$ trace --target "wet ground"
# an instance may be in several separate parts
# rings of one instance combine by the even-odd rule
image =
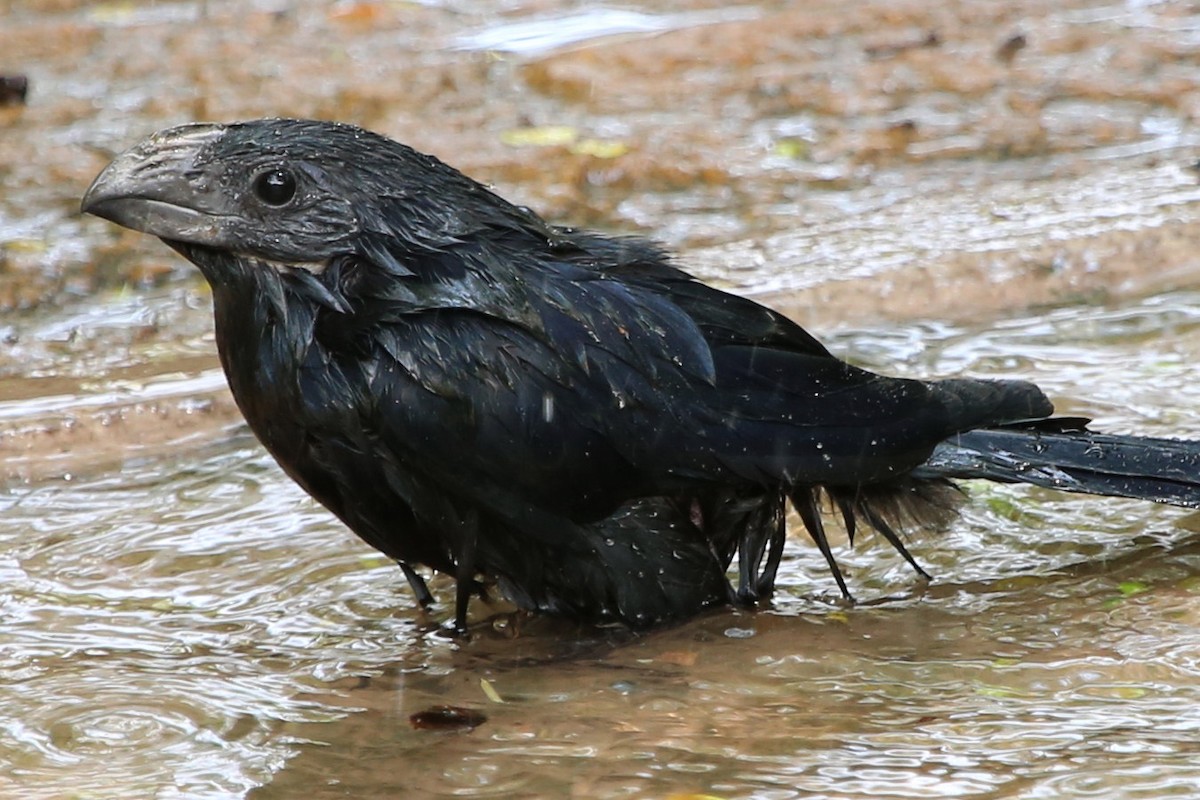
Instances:
[[[775,608],[755,614],[721,611],[672,630],[637,637],[480,610],[473,638],[461,643],[438,632],[447,610],[419,611],[398,572],[293,488],[242,426],[215,362],[206,287],[163,246],[77,214],[78,196],[109,157],[154,129],[190,120],[286,115],[337,118],[377,129],[431,152],[558,221],[657,236],[699,275],[787,310],[854,362],[901,375],[1004,375],[1038,380],[1066,412],[1092,415],[1107,429],[1200,438],[1200,13],[1189,3],[814,3],[590,5],[545,1],[0,3],[0,75],[28,78],[26,104],[0,105],[0,797],[762,797],[1192,797],[1200,774],[1200,520],[1183,510],[975,484],[962,521],[911,546],[937,580],[923,588],[885,544],[837,549],[862,605],[843,608],[816,552],[799,538],[790,544]],[[471,731],[415,729],[409,715],[446,703],[487,717]]]

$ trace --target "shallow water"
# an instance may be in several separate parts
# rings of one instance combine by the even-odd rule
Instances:
[[[809,326],[838,353],[872,369],[921,377],[965,374],[1036,379],[1065,413],[1090,415],[1107,431],[1200,438],[1200,190],[1195,171],[1200,83],[1196,9],[1168,3],[918,4],[822,2],[713,5],[690,0],[599,9],[564,2],[294,3],[0,3],[0,70],[30,74],[30,105],[0,110],[0,467],[0,798],[557,797],[1195,797],[1200,774],[1200,519],[1186,510],[972,483],[962,517],[943,532],[914,532],[910,548],[936,579],[926,587],[887,545],[872,538],[835,551],[860,604],[844,607],[818,553],[799,536],[789,544],[774,607],[755,613],[718,610],[679,628],[638,636],[519,616],[478,603],[469,642],[442,633],[449,608],[418,609],[399,572],[307,499],[254,443],[228,396],[213,350],[207,290],[163,246],[76,214],[79,195],[114,150],[171,123],[280,114],[339,118],[378,129],[438,155],[559,221],[655,234],[707,280],[768,299]],[[487,716],[473,731],[414,729],[409,716],[440,705],[462,706]]]
[[[480,619],[471,642],[453,641],[437,630],[449,611],[420,612],[397,571],[305,498],[241,431],[167,456],[130,459],[114,470],[37,482],[6,492],[0,526],[2,597],[0,741],[10,787],[24,797],[230,797],[262,784],[252,797],[335,796],[660,796],[693,791],[731,797],[1082,796],[1120,790],[1123,797],[1187,796],[1200,779],[1200,545],[1187,512],[1130,502],[974,484],[963,518],[943,534],[918,534],[913,552],[937,578],[924,588],[887,546],[871,540],[837,554],[862,605],[842,608],[818,554],[805,541],[791,541],[774,609],[758,613],[717,612],[677,629],[636,637],[537,620]],[[996,333],[928,324],[842,332],[830,344],[866,364],[908,364],[912,373],[1035,374],[1056,397],[1115,382],[1112,407],[1098,409],[1107,428],[1200,435],[1194,353],[1200,346],[1199,296],[1181,292],[1114,309],[1078,308],[1004,323]],[[441,703],[477,709],[489,719],[470,733],[412,729],[408,715]]]

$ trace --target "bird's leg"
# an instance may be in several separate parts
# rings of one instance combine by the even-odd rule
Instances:
[[[460,523],[460,532],[461,536],[456,568],[456,595],[454,625],[455,631],[459,634],[465,634],[467,630],[467,611],[471,595],[476,586],[475,579],[475,561],[478,531],[478,517],[474,510],[467,511]]]
[[[802,488],[793,493],[791,497],[793,504],[805,527],[826,560],[835,580],[847,602],[853,603],[854,599],[847,587],[840,569],[832,554],[816,504],[813,491],[808,488]]]
[[[739,560],[738,567],[739,575],[738,586],[736,594],[739,602],[746,604],[753,604],[759,597],[757,582],[752,578],[757,572],[763,556],[763,542],[761,536],[742,536],[738,554]]]
[[[899,536],[877,512],[864,503],[858,507],[871,526],[883,536],[905,559],[921,577],[927,580],[932,580],[931,576],[920,566],[906,548]]]
[[[435,600],[424,579],[409,565],[402,561],[398,560],[396,562],[403,572],[408,583],[421,607],[426,608],[433,604]]]
[[[775,529],[770,538],[770,547],[764,569],[757,579],[755,586],[758,597],[766,597],[773,594],[776,577],[780,565],[786,538],[786,517],[781,498],[779,507],[774,509],[775,521]]]

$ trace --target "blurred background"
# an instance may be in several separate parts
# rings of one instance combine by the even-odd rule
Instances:
[[[783,309],[850,361],[891,374],[1005,376],[1037,380],[1065,413],[1086,414],[1111,431],[1200,437],[1200,7],[1188,2],[689,2],[589,4],[547,0],[0,2],[0,797],[638,797],[1193,797],[1200,772],[1200,522],[1180,509],[975,484],[963,519],[944,532],[913,532],[912,550],[937,579],[924,588],[888,546],[869,541],[836,549],[862,605],[844,608],[816,550],[798,538],[790,543],[774,608],[756,613],[717,611],[683,627],[638,637],[521,618],[479,604],[477,636],[463,643],[438,632],[449,608],[420,612],[397,571],[291,485],[241,424],[215,359],[208,291],[196,271],[156,241],[78,214],[79,196],[112,156],[157,129],[189,121],[294,116],[352,121],[429,152],[556,222],[658,238],[697,276]],[[427,729],[411,716],[443,703],[473,710],[486,720],[472,728]]]

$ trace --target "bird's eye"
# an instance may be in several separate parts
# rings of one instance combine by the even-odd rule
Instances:
[[[273,206],[282,206],[286,204],[295,196],[297,188],[296,181],[292,174],[284,169],[276,168],[262,173],[253,180],[253,190],[255,194],[263,203]]]

